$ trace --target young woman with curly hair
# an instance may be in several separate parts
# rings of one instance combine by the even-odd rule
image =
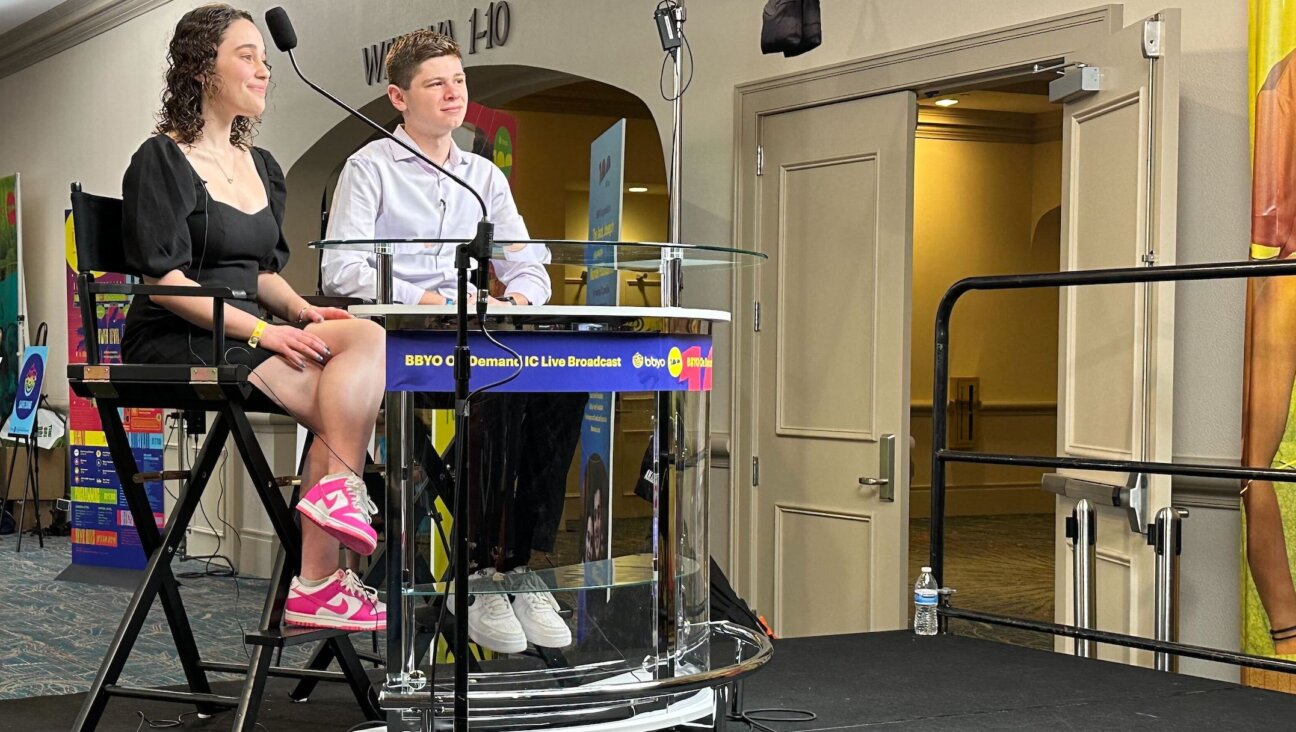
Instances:
[[[282,226],[286,196],[284,174],[271,154],[251,144],[254,129],[265,109],[270,76],[263,39],[248,13],[220,3],[196,8],[180,18],[170,43],[163,104],[156,132],[133,156],[123,182],[124,215],[123,228],[127,260],[150,284],[228,287],[256,294],[256,302],[227,302],[224,331],[230,346],[221,361],[251,367],[251,381],[270,400],[317,434],[302,483],[310,487],[296,508],[303,514],[300,573],[291,583],[284,619],[295,625],[363,631],[385,629],[385,608],[352,572],[338,568],[339,543],[363,554],[373,553],[377,540],[369,519],[376,511],[359,476],[384,389],[384,333],[374,322],[355,319],[342,309],[310,307],[279,274],[290,256]],[[129,311],[122,347],[125,362],[203,364],[212,354],[212,302],[205,297],[139,297]],[[259,307],[295,325],[272,325],[261,319]]]

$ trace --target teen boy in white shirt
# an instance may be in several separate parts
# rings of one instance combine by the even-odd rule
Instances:
[[[469,100],[460,50],[453,40],[425,29],[409,34],[394,42],[386,58],[389,100],[404,118],[394,134],[473,187],[486,201],[497,241],[530,238],[503,174],[491,161],[458,148],[450,134],[462,125]],[[472,239],[482,214],[475,196],[394,142],[380,138],[349,157],[337,185],[327,233],[328,239]],[[571,645],[571,633],[559,615],[556,601],[536,576],[525,573],[531,546],[508,548],[504,569],[525,574],[513,583],[533,591],[513,594],[474,594],[469,611],[469,633],[474,641],[497,652],[516,653],[525,650],[528,641],[547,648]],[[403,304],[443,304],[451,302],[456,292],[455,245],[429,244],[430,254],[393,257],[394,301]],[[495,275],[505,286],[505,295],[491,304],[543,305],[551,295],[551,283],[543,265],[551,260],[547,247],[534,244],[507,251],[505,259],[491,262]],[[376,287],[376,256],[361,252],[329,250],[322,254],[323,287],[326,294],[374,299]],[[494,566],[486,566],[473,576],[477,582],[497,571]],[[518,516],[513,520],[538,522],[538,516]]]

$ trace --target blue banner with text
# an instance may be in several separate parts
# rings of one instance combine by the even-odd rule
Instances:
[[[495,391],[520,392],[574,392],[711,391],[712,385],[712,344],[710,335],[641,333],[570,333],[498,332],[496,338],[519,353],[520,359],[473,333],[469,343],[472,359],[471,388],[476,389],[511,376],[521,366],[518,377]],[[387,335],[387,387],[389,391],[454,392],[454,332],[442,331],[412,332],[392,331]]]

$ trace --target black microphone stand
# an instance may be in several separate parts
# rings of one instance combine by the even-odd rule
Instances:
[[[454,654],[454,731],[469,732],[468,690],[469,662],[468,638],[468,567],[469,563],[467,473],[471,355],[468,339],[468,296],[473,261],[477,261],[476,312],[479,324],[486,323],[488,270],[494,241],[494,226],[489,220],[489,209],[480,194],[463,180],[429,159],[420,151],[397,138],[390,132],[305,77],[292,53],[297,41],[286,14],[281,8],[274,8],[266,14],[277,48],[287,53],[297,75],[311,88],[356,118],[364,122],[473,194],[482,209],[482,218],[472,241],[456,246],[457,294],[457,319],[454,373],[455,386],[456,440],[455,500],[452,513],[454,522],[452,551],[455,597],[456,630],[452,649]],[[388,603],[400,603],[403,596],[402,567],[388,567]],[[389,638],[388,664],[392,663],[391,648],[400,646],[400,638]],[[393,558],[389,539],[388,561],[404,562],[404,552]],[[387,465],[388,471],[402,467]],[[403,618],[402,623],[410,623],[412,618]],[[278,18],[270,18],[277,10]],[[437,690],[431,689],[433,700]],[[388,526],[389,537],[393,527]]]
[[[479,323],[485,324],[488,296],[487,283],[489,263],[494,239],[494,225],[483,217],[473,241],[456,246],[457,293],[456,302],[457,313],[456,342],[454,356],[456,465],[454,479],[455,484],[453,546],[455,635],[453,644],[454,662],[454,731],[468,732],[469,709],[468,696],[469,655],[468,615],[469,611],[469,561],[467,480],[469,441],[471,351],[468,342],[468,296],[472,261],[477,260],[477,282],[476,313]]]

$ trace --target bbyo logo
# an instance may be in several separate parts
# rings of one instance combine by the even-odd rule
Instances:
[[[681,351],[678,347],[672,347],[668,355],[667,363],[668,371],[672,377],[678,378],[683,371],[684,361]]]
[[[638,369],[645,368],[661,368],[667,365],[667,361],[659,357],[644,354],[636,352],[631,359],[633,366]]]

